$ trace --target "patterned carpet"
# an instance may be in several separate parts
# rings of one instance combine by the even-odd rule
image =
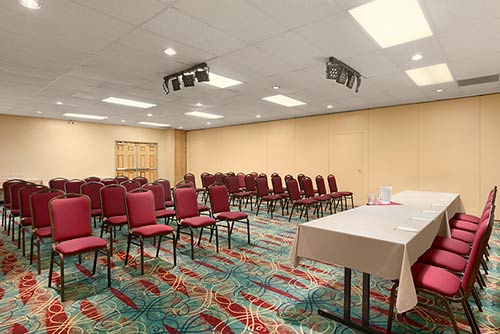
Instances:
[[[137,247],[131,246],[135,258],[129,266],[123,266],[126,237],[118,232],[112,271],[112,289],[107,289],[104,257],[100,257],[96,275],[91,278],[92,256],[85,257],[81,265],[74,258],[66,261],[66,302],[61,303],[58,290],[47,287],[48,259],[50,246],[47,241],[42,249],[42,275],[37,275],[36,264],[32,265],[5,233],[0,234],[0,333],[252,333],[356,333],[356,331],[317,315],[317,307],[342,312],[343,268],[305,260],[295,269],[288,260],[290,247],[297,225],[303,221],[296,218],[290,223],[279,215],[272,220],[264,213],[250,216],[252,245],[246,244],[246,229],[244,224],[238,224],[233,232],[232,249],[228,250],[224,231],[220,233],[220,253],[216,254],[214,244],[209,244],[207,232],[200,246],[195,248],[195,261],[190,260],[189,240],[183,236],[178,246],[177,267],[172,266],[171,241],[163,241],[159,258],[154,258],[155,250],[149,242],[146,250],[145,275],[141,277]],[[484,313],[475,312],[483,333],[500,333],[500,241],[500,230],[496,227],[491,242],[490,270],[487,280],[488,288],[480,291]],[[394,323],[394,333],[453,333],[450,323],[442,313],[440,305],[431,308],[419,306]],[[387,322],[387,307],[391,282],[372,277],[371,318],[373,326],[384,329]],[[360,315],[361,274],[353,272],[353,317]],[[470,331],[460,306],[454,306],[463,332]]]

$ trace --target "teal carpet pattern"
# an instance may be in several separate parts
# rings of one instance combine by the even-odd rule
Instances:
[[[219,227],[220,253],[215,252],[215,242],[209,243],[209,235],[206,231],[199,247],[195,247],[195,261],[191,260],[189,239],[183,235],[178,245],[177,267],[173,267],[172,244],[170,240],[163,240],[159,258],[155,258],[155,247],[148,241],[145,251],[145,274],[141,277],[138,247],[131,245],[132,259],[127,266],[123,266],[127,239],[123,232],[118,232],[112,262],[112,288],[107,288],[105,257],[99,257],[96,275],[91,277],[93,255],[88,254],[79,265],[76,257],[66,260],[66,302],[60,302],[58,287],[59,268],[55,266],[54,283],[52,288],[48,288],[47,280],[49,263],[50,243],[46,241],[42,248],[42,275],[37,275],[36,262],[32,265],[1,228],[0,239],[0,333],[72,333],[254,333],[358,333],[354,330],[317,315],[318,307],[342,313],[343,268],[327,264],[304,260],[295,269],[289,261],[289,251],[298,224],[305,222],[296,217],[289,223],[286,218],[276,215],[273,220],[265,213],[254,214],[250,211],[251,245],[246,243],[246,224],[236,224],[232,235],[232,250],[228,249],[225,228]],[[484,312],[479,313],[472,302],[482,333],[500,333],[500,230],[496,226],[491,239],[489,275],[485,277],[488,287],[480,292]],[[393,333],[454,333],[441,306],[428,299],[429,306],[418,306],[404,317],[394,322]],[[374,328],[385,329],[387,321],[389,291],[393,282],[371,277],[371,321]],[[361,273],[353,272],[353,317],[360,317]],[[461,307],[454,305],[459,324],[464,333],[470,332]]]

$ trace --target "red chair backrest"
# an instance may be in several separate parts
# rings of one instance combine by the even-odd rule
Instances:
[[[85,237],[92,236],[91,219],[91,202],[89,197],[84,195],[65,195],[51,199],[49,203],[49,211],[52,233],[52,241],[57,243],[67,240]]]
[[[61,190],[49,189],[44,189],[42,190],[31,194],[29,199],[32,222],[33,229],[39,228],[48,227],[50,226],[50,217],[48,208],[48,204],[53,198],[58,197],[65,194]]]
[[[308,177],[307,176],[303,178],[302,182],[303,184],[305,197],[309,198],[314,197],[314,190],[312,182],[312,180]]]
[[[115,184],[111,184],[103,187],[100,190],[100,198],[102,210],[103,217],[110,217],[117,216],[126,215],[125,201],[125,197],[127,190],[123,186]]]
[[[28,186],[21,188],[19,192],[19,201],[20,217],[22,218],[26,218],[31,217],[30,200],[30,196],[34,193],[44,189],[49,189],[45,186],[41,185],[28,185]]]
[[[210,174],[208,174],[204,176],[203,181],[204,184],[202,185],[206,188],[207,188],[212,185],[216,183],[216,179],[214,175]]]
[[[102,182],[105,186],[113,184],[119,184],[117,180],[113,178],[105,178],[101,180],[101,184]]]
[[[129,180],[130,179],[126,176],[122,176],[124,175],[120,176],[116,176],[115,179],[116,180],[118,184],[120,184],[125,181]]]
[[[85,181],[78,179],[73,179],[68,181],[64,184],[65,190],[64,188],[65,193],[70,194],[68,193],[81,194],[81,184],[82,186],[85,182]]]
[[[297,177],[298,183],[300,188],[302,189],[302,183],[303,179],[305,176],[304,174],[300,173],[300,175],[299,173]]]
[[[319,195],[323,195],[326,194],[326,186],[324,180],[324,179],[321,175],[317,175],[315,179]]]
[[[195,189],[190,187],[184,188],[176,188],[174,191],[174,199],[176,210],[176,216],[178,221],[186,218],[195,217],[199,215],[198,207],[197,202],[197,195]]]
[[[211,209],[214,214],[222,212],[226,212],[230,211],[229,201],[229,197],[227,188],[223,185],[211,185],[208,189],[210,200]]]
[[[139,176],[132,179],[140,183],[141,187],[146,184],[148,183],[148,179],[144,177],[140,176]]]
[[[339,191],[338,190],[336,180],[333,174],[329,174],[327,177],[328,182],[330,190],[330,193],[334,193]]]
[[[245,176],[245,186],[247,191],[256,191],[256,182],[254,176],[251,174],[249,174]]]
[[[101,182],[101,178],[95,176],[92,176],[88,177],[84,179],[86,183],[87,182]]]
[[[295,201],[299,199],[300,199],[300,191],[298,185],[298,181],[292,178],[287,181],[286,182],[288,194],[291,201]]]
[[[172,201],[172,198],[170,181],[165,179],[159,179],[154,182],[162,185],[163,187],[164,197],[165,201]]]
[[[215,181],[216,183],[225,184],[225,177],[223,173],[219,172],[218,171],[215,175]]]
[[[281,176],[276,172],[275,172],[271,174],[271,178],[274,177],[279,176],[277,177]]]
[[[237,175],[239,186],[240,188],[244,188],[246,187],[245,182],[245,174],[243,173],[238,173]]]
[[[260,176],[255,179],[255,182],[257,190],[257,194],[259,197],[268,195],[268,189],[269,191],[267,180],[265,177],[261,176]]]
[[[234,176],[230,175],[232,176],[227,176],[226,180],[229,193],[234,194],[234,193],[238,193],[240,191],[239,180],[238,182],[238,177]]]
[[[87,182],[89,183],[84,183],[81,187],[81,194],[86,195],[90,198],[91,202],[91,209],[97,209],[101,208],[100,193],[100,189],[104,187],[104,184],[103,184],[99,182]]]
[[[189,182],[193,183],[193,184],[196,189],[196,185],[195,178],[194,174],[190,173],[186,173],[184,176],[184,180],[187,182]]]
[[[21,182],[15,182],[11,184],[9,189],[10,197],[11,209],[19,210],[19,190],[29,185],[28,184],[28,183],[24,181]]]
[[[471,292],[468,290],[471,289],[474,284],[482,257],[484,252],[487,241],[485,237],[487,228],[489,227],[490,221],[489,216],[488,219],[481,222],[478,230],[476,233],[475,238],[473,242],[471,251],[468,262],[466,266],[462,280],[462,289],[467,293]]]
[[[137,190],[134,192],[130,192],[126,194],[126,210],[128,219],[128,223],[129,229],[137,228],[143,226],[156,224],[155,206],[154,201],[154,194],[150,191],[141,191]]]
[[[3,182],[2,186],[4,193],[4,204],[6,205],[10,205],[11,201],[10,194],[10,188],[12,184],[19,182],[25,182],[24,180],[16,179],[12,179],[4,182]]]
[[[274,195],[275,194],[280,194],[284,193],[285,189],[284,189],[282,181],[280,176],[276,173],[277,174],[271,177],[271,181],[273,188]]]
[[[288,174],[287,175],[286,174],[284,178],[285,182],[285,184],[288,180],[293,179],[294,179],[292,175]]]
[[[127,192],[129,192],[133,190],[141,187],[141,185],[138,181],[132,180],[127,180],[123,182],[120,185],[124,186],[126,188]]]
[[[160,184],[147,184],[143,186],[144,189],[149,190],[153,193],[155,205],[155,210],[161,210],[165,208],[165,202],[163,186]]]
[[[59,177],[57,178],[56,178],[49,180],[49,186],[51,189],[62,190],[60,191],[65,191],[65,183],[69,181],[65,178],[61,178]]]
[[[258,173],[256,172],[252,172],[249,174],[255,178],[259,177],[258,176]]]

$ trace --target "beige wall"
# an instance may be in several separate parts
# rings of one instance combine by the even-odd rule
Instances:
[[[187,170],[198,176],[204,171],[264,172],[269,174],[276,171],[282,175],[302,172],[313,177],[318,174],[334,173],[337,177],[340,189],[355,189],[357,204],[365,203],[368,193],[377,193],[380,185],[392,185],[395,192],[407,189],[460,192],[467,210],[478,214],[490,188],[500,183],[500,159],[498,147],[500,147],[500,94],[376,109],[353,112],[196,131],[187,132]]]
[[[175,140],[173,130],[162,130],[81,122],[70,125],[67,121],[27,117],[0,115],[0,179],[15,177],[42,179],[46,185],[48,180],[54,177],[59,176],[70,178],[82,178],[92,175],[107,177],[115,175],[115,141],[119,140],[158,143],[158,176],[172,180],[174,176],[174,146]]]

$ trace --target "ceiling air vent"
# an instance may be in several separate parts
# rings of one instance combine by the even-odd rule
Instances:
[[[498,82],[499,80],[499,74],[494,74],[496,75],[491,75],[473,78],[465,79],[461,80],[457,80],[458,86],[462,87],[481,84],[494,82]]]

